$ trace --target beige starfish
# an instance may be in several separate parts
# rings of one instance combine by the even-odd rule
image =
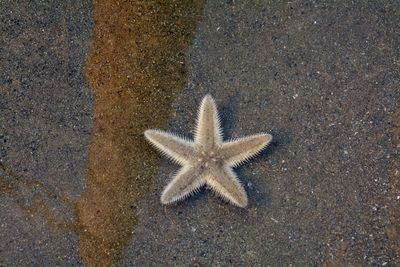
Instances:
[[[162,204],[168,204],[181,200],[198,191],[202,186],[207,185],[224,199],[233,204],[240,207],[246,207],[248,203],[247,195],[243,187],[232,169],[242,163],[257,155],[272,139],[271,135],[262,133],[238,139],[223,142],[222,132],[216,106],[213,99],[210,95],[206,95],[203,99],[200,107],[194,141],[179,137],[177,135],[158,130],[145,130],[145,137],[157,148],[165,155],[177,163],[183,166],[177,174],[172,179],[162,193],[161,200]]]

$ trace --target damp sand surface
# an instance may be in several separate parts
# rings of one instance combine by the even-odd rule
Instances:
[[[275,4],[269,1],[235,1],[213,2],[173,1],[167,5],[161,1],[96,1],[69,5],[47,3],[10,5],[9,9],[1,9],[1,38],[6,41],[2,52],[0,94],[0,204],[0,265],[196,265],[319,265],[330,266],[353,265],[400,265],[399,154],[400,104],[398,61],[399,25],[399,5],[385,3],[359,3],[348,5],[301,3]],[[160,193],[178,167],[163,159],[145,141],[141,132],[148,128],[163,128],[192,138],[198,105],[206,93],[212,93],[220,110],[225,137],[232,138],[264,131],[275,136],[272,145],[259,157],[236,170],[248,192],[250,204],[248,209],[238,209],[227,204],[207,190],[179,204],[165,207],[159,203]]]

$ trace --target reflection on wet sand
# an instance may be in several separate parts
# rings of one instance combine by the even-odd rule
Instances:
[[[158,157],[144,140],[143,131],[149,127],[161,127],[166,123],[171,103],[184,85],[185,71],[184,62],[185,54],[202,11],[203,1],[146,1],[128,2],[110,1],[93,1],[93,12],[95,26],[90,51],[86,64],[86,76],[95,99],[94,118],[91,142],[89,147],[88,168],[85,191],[75,205],[78,232],[80,240],[80,256],[86,265],[112,265],[118,259],[134,233],[135,215],[135,202],[149,189],[156,171]]]

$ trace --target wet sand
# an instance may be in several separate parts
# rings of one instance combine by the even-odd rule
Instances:
[[[0,39],[6,41],[0,53],[0,161],[0,265],[147,265],[213,265],[274,266],[291,265],[399,265],[400,199],[400,105],[399,41],[400,6],[385,2],[349,4],[317,4],[313,2],[276,4],[264,0],[251,4],[244,1],[173,2],[169,6],[156,1],[149,4],[99,1],[70,5],[44,3],[13,5],[5,0],[0,9]],[[172,206],[161,206],[159,199],[162,190],[178,167],[156,153],[140,133],[147,128],[163,128],[192,138],[199,103],[207,92],[213,95],[220,110],[225,137],[230,138],[261,132],[272,133],[274,142],[258,157],[236,170],[248,193],[250,204],[246,210],[230,206],[206,189],[194,197]]]

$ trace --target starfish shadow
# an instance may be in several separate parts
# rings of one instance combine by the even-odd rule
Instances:
[[[253,175],[245,175],[245,169],[251,167],[247,164],[245,164],[235,169],[235,171],[245,186],[248,193],[249,200],[250,206],[254,206],[258,207],[262,206],[266,206],[270,204],[272,200],[269,191],[269,189],[262,186],[262,177],[256,177]],[[292,142],[292,136],[290,132],[282,130],[271,132],[273,139],[271,142],[256,158],[252,159],[251,164],[252,166],[256,166],[260,164],[266,164],[267,159],[269,158],[279,150],[283,149]],[[247,186],[249,182],[252,186]]]
[[[268,188],[263,187],[260,181],[262,178],[248,173],[248,171],[246,175],[246,168],[250,168],[246,165],[235,168],[234,170],[237,175],[245,188],[248,196],[249,202],[249,207],[256,207],[269,205],[271,201],[271,196],[269,192]]]
[[[273,137],[273,138],[270,144],[264,149],[262,151],[253,161],[255,163],[262,160],[265,161],[266,157],[274,154],[278,151],[285,148],[287,146],[292,143],[293,139],[292,134],[290,131],[278,129],[278,130],[270,132],[270,133]]]
[[[166,206],[168,207],[172,207],[176,209],[177,209],[179,214],[184,212],[188,207],[195,208],[198,206],[202,206],[201,202],[206,200],[209,194],[213,192],[205,187],[207,186],[203,186],[195,193],[191,194],[184,198],[185,201],[178,201],[170,204]]]

